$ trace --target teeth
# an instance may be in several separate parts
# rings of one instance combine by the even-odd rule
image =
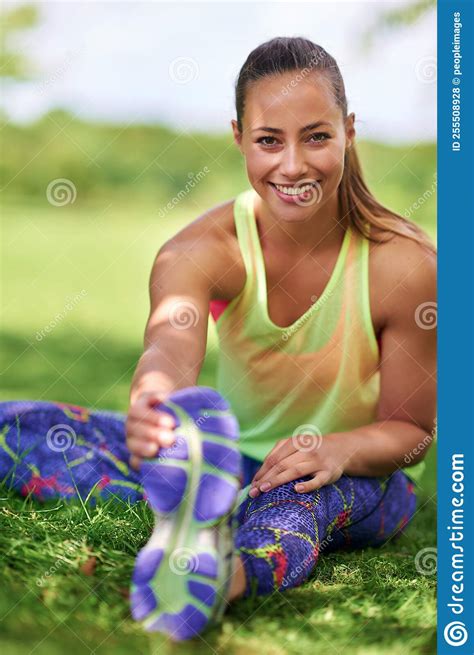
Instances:
[[[307,184],[300,187],[287,187],[275,184],[276,188],[281,192],[288,195],[299,195],[312,189],[314,185],[312,184]]]

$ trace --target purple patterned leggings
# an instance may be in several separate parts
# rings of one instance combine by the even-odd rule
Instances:
[[[235,551],[243,560],[247,581],[246,595],[260,595],[297,586],[306,580],[314,568],[321,553],[342,549],[379,546],[400,534],[413,516],[416,504],[415,485],[401,470],[381,478],[343,476],[335,483],[305,494],[293,492],[294,481],[271,490],[253,499],[247,496],[238,506],[236,514]],[[24,495],[30,495],[40,500],[81,497],[89,499],[115,497],[121,500],[135,502],[143,498],[139,475],[129,467],[124,428],[125,415],[117,412],[95,411],[64,403],[32,401],[0,402],[0,481]],[[244,486],[249,483],[260,463],[244,456],[242,480]]]
[[[295,481],[283,485],[260,495],[254,499],[248,497],[241,503],[238,513],[239,526],[236,535],[235,546],[243,561],[247,580],[246,595],[264,594],[297,586],[306,580],[315,566],[320,554],[336,550],[359,548],[369,546],[380,546],[401,533],[415,512],[416,503],[415,486],[411,479],[400,470],[381,478],[342,476],[337,482],[308,493],[296,493],[293,489]],[[250,481],[261,463],[244,458],[244,481]]]

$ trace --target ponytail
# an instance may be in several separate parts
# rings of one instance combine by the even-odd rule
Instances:
[[[368,188],[364,180],[359,158],[354,144],[346,150],[343,176],[338,191],[339,200],[342,216],[347,217],[348,224],[370,241],[379,242],[387,240],[383,233],[390,233],[407,237],[415,241],[431,253],[436,253],[435,246],[423,230],[413,222],[385,207],[377,201]]]

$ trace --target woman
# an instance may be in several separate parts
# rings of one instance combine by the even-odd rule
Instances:
[[[344,85],[337,63],[323,48],[303,38],[276,38],[257,47],[244,62],[236,86],[236,120],[231,121],[235,142],[244,158],[251,188],[199,217],[160,248],[150,279],[151,310],[145,333],[145,348],[133,377],[128,417],[55,403],[5,403],[0,407],[1,471],[19,491],[40,497],[113,494],[136,501],[143,489],[156,515],[156,530],[138,557],[132,585],[132,614],[149,629],[162,631],[177,639],[190,638],[221,617],[227,603],[244,595],[265,594],[302,584],[314,569],[321,553],[339,548],[381,545],[401,532],[415,513],[415,491],[435,417],[435,335],[424,318],[432,310],[436,292],[435,251],[422,230],[380,204],[365,186],[355,148],[355,113],[348,114]],[[215,321],[219,339],[217,390],[196,386],[205,353],[209,309]],[[138,473],[128,468],[125,435],[133,466]]]

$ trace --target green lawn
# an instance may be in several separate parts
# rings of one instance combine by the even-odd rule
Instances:
[[[349,655],[435,654],[435,577],[418,574],[414,557],[421,549],[436,546],[435,451],[429,453],[427,471],[421,484],[419,510],[407,532],[397,543],[353,553],[333,554],[321,558],[311,580],[301,588],[254,601],[240,601],[233,606],[220,627],[192,643],[170,647],[161,637],[145,635],[128,615],[127,589],[136,552],[145,542],[151,528],[151,516],[144,503],[131,507],[109,502],[85,511],[82,506],[60,502],[44,505],[12,496],[6,489],[1,490],[0,546],[2,554],[0,604],[2,653],[6,655],[110,654],[209,652],[264,655],[295,654],[320,652]],[[148,306],[147,280],[155,252],[163,241],[191,216],[178,206],[164,221],[157,216],[156,207],[131,202],[109,207],[52,207],[45,202],[39,205],[16,204],[4,209],[3,254],[3,340],[5,347],[3,370],[3,399],[26,398],[52,400],[125,411],[131,378],[139,355]],[[213,384],[214,334],[210,333],[210,349],[201,378],[203,384]],[[399,202],[399,210],[409,206],[417,194],[411,194]],[[44,326],[55,324],[48,334]]]

